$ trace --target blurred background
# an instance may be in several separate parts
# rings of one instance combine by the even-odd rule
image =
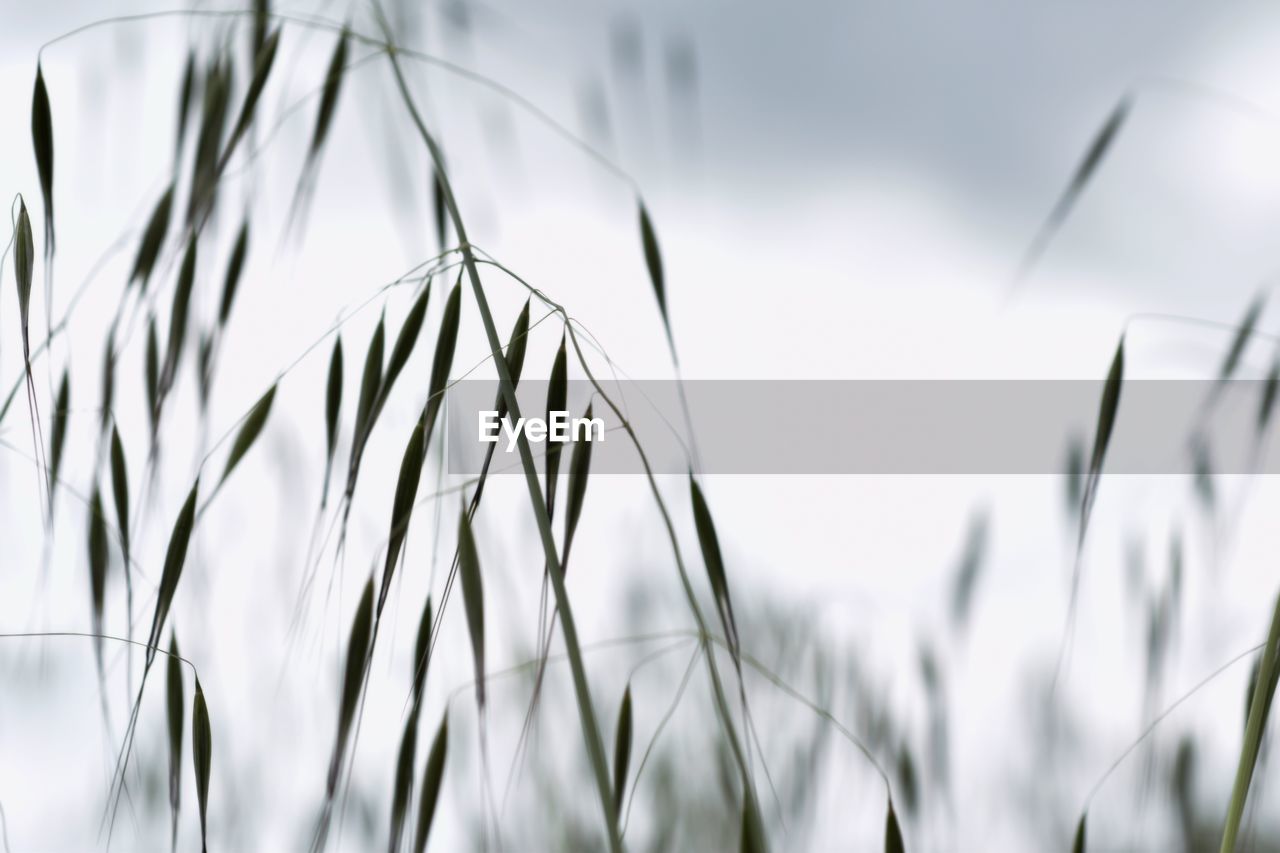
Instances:
[[[1276,329],[1273,285],[1280,207],[1275,49],[1280,15],[1261,5],[902,3],[453,2],[385,4],[396,41],[447,62],[405,61],[412,93],[441,145],[472,242],[567,308],[627,377],[676,377],[636,226],[639,193],[661,241],[671,331],[685,379],[1103,379],[1123,333],[1126,379],[1213,379],[1250,304],[1263,299],[1257,330]],[[702,484],[719,532],[744,651],[754,782],[774,849],[881,849],[886,789],[855,737],[887,773],[908,850],[1064,850],[1086,805],[1091,849],[1216,849],[1243,733],[1252,649],[1264,641],[1277,586],[1276,480],[1203,471],[1199,476],[1104,477],[1078,561],[1078,481],[1064,476],[707,476]],[[204,239],[193,312],[205,326],[216,315],[224,266],[243,218],[252,221],[251,247],[206,404],[201,408],[192,356],[166,410],[162,459],[136,498],[134,635],[146,630],[172,523],[205,457],[285,368],[266,431],[199,523],[170,619],[208,697],[214,748],[208,810],[211,850],[302,850],[310,846],[323,802],[351,615],[384,541],[403,445],[422,405],[450,273],[435,280],[424,335],[371,438],[341,551],[318,522],[325,456],[324,403],[331,325],[439,249],[430,164],[378,49],[353,42],[332,129],[302,214],[289,218],[335,33],[287,20],[256,122],[232,163]],[[32,366],[46,436],[62,369],[71,377],[67,447],[51,526],[44,513],[23,391],[0,423],[0,632],[92,631],[85,506],[95,481],[109,491],[97,444],[103,347],[149,213],[172,176],[179,87],[189,49],[233,57],[237,94],[251,78],[251,17],[158,15],[155,1],[5,3],[0,32],[0,190],[26,199],[42,250],[40,189],[28,127],[37,56],[49,89],[54,127],[58,242],[49,306],[38,259],[32,338],[67,316],[65,331]],[[742,791],[716,722],[707,675],[661,516],[641,476],[592,476],[567,581],[607,746],[629,682],[635,721],[625,840],[632,849],[738,849]],[[449,755],[431,849],[598,850],[605,840],[566,665],[553,659],[525,750],[520,741],[538,650],[542,556],[524,482],[495,477],[474,522],[485,579],[490,673],[518,668],[491,684],[481,753],[466,620],[454,595],[429,672],[419,757],[448,707]],[[92,641],[70,637],[0,638],[0,802],[8,850],[86,850],[108,845],[101,824],[144,650],[108,644],[100,689]],[[433,451],[419,494],[445,492],[417,513],[394,585],[330,848],[383,849],[421,602],[439,598],[452,556],[461,494]],[[110,845],[120,851],[170,846],[163,686],[152,676]],[[148,453],[143,313],[120,330],[114,415],[139,482]],[[413,296],[396,287],[343,322],[346,385],[338,459],[345,459],[363,356],[381,311],[397,330]],[[1240,845],[1280,848],[1280,792],[1264,745]],[[1125,120],[1032,267],[1018,270],[1101,129],[1127,97]],[[714,613],[683,476],[658,478],[704,610]],[[20,387],[24,364],[11,262],[0,275],[0,392]],[[486,339],[466,289],[453,376],[494,377]],[[369,4],[275,2],[272,12],[379,33]],[[503,338],[528,295],[512,278],[486,272],[485,287]],[[563,324],[555,316],[533,327],[523,375],[548,377]],[[120,554],[112,548],[104,631],[128,631]],[[1274,338],[1248,338],[1235,375],[1265,377],[1274,357]],[[166,245],[152,283],[161,322],[182,254]],[[199,843],[193,778],[186,762],[178,848]],[[134,16],[49,45],[59,35],[108,16]],[[841,425],[831,422],[812,441],[838,441]]]

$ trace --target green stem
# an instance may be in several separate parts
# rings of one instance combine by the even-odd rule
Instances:
[[[577,632],[549,519],[528,441],[522,433],[518,439],[518,448],[558,607],[584,734],[604,814],[610,851],[621,853],[622,845],[605,751],[587,683]],[[521,417],[515,390],[506,361],[502,356],[503,348],[479,276],[475,260],[451,186],[444,169],[442,154],[417,109],[400,66],[394,45],[388,44],[388,54],[398,87],[410,115],[429,152],[438,175],[445,204],[460,245],[464,264],[494,358],[503,397],[513,420]],[[388,31],[385,36],[390,43],[392,34]]]
[[[765,835],[751,774],[735,725],[712,648],[712,636],[688,574],[670,513],[660,491],[648,457],[630,421],[593,374],[583,352],[572,322],[565,308],[498,261],[489,256],[484,262],[495,267],[522,285],[564,318],[566,328],[580,365],[596,393],[610,408],[626,433],[641,462],[650,489],[660,513],[671,545],[682,586],[696,623],[710,678],[717,713],[725,730],[735,761],[744,780],[745,795],[752,820],[757,823],[757,837],[763,839]]]
[[[1220,849],[1221,853],[1233,853],[1268,714],[1274,689],[1273,673],[1277,664],[1277,647],[1280,642],[1280,598],[1278,596],[1247,720],[1247,724]]]

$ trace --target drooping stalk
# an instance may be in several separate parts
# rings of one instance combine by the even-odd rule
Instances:
[[[516,440],[558,607],[582,726],[605,819],[610,851],[621,853],[622,848],[608,765],[599,726],[591,699],[574,620],[551,526],[527,438],[521,433]],[[457,236],[465,268],[494,358],[502,394],[513,421],[521,417],[518,403],[503,349],[479,276],[473,252],[444,165],[441,152],[418,111],[403,74],[389,28],[384,21],[384,33],[388,43],[387,52],[400,94],[434,164],[446,209]]]

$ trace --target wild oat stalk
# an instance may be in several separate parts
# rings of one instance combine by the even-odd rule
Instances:
[[[534,513],[562,620],[565,644],[570,656],[570,665],[581,723],[605,820],[607,837],[611,851],[621,853],[622,844],[602,737],[588,687],[574,620],[545,503],[528,441],[523,432],[518,436],[517,444]],[[403,74],[393,41],[393,35],[385,17],[379,15],[388,45],[388,58],[404,103],[429,153],[439,179],[443,199],[462,252],[463,260],[498,373],[502,393],[512,420],[521,418],[514,385],[480,278],[462,217],[445,171],[442,153],[418,111]]]

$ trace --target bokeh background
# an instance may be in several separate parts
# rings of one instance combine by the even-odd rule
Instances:
[[[463,2],[389,4],[397,40],[507,85],[634,177],[659,232],[682,376],[697,379],[1101,379],[1124,332],[1127,378],[1212,378],[1249,303],[1273,283],[1280,209],[1275,49],[1280,17],[1265,5],[1074,4]],[[754,672],[746,675],[759,741],[755,762],[770,839],[777,849],[880,849],[885,787],[846,734],[857,736],[890,774],[909,850],[1065,850],[1089,793],[1156,716],[1221,666],[1264,640],[1276,586],[1275,481],[1210,475],[1104,478],[1082,557],[1080,596],[1061,679],[1051,687],[1067,617],[1077,522],[1066,477],[708,477],[704,483],[725,553],[746,651],[829,718]],[[210,847],[245,851],[307,848],[321,804],[350,615],[384,536],[401,450],[425,394],[431,352],[420,345],[368,451],[344,554],[312,555],[323,470],[326,339],[282,381],[268,430],[200,524],[172,620],[208,694],[214,739]],[[203,456],[284,369],[349,308],[437,251],[428,162],[380,58],[349,72],[303,229],[285,230],[333,34],[286,25],[263,113],[205,244],[197,311],[210,317],[241,208],[254,223],[249,261],[204,420],[188,374],[167,416],[164,463],[147,493],[136,553],[144,602],[157,581],[170,526]],[[101,348],[146,216],[170,177],[178,81],[189,46],[229,45],[247,79],[248,24],[229,18],[169,17],[97,27],[47,48],[42,59],[54,111],[59,242],[51,313],[56,323],[83,284],[66,332],[35,367],[42,407],[64,365],[73,379],[65,490],[46,530],[22,398],[0,426],[0,631],[89,631],[84,499],[93,485]],[[675,376],[637,234],[635,189],[508,98],[442,67],[408,64],[415,95],[443,145],[473,241],[567,307],[629,377]],[[703,666],[690,667],[692,627],[657,510],[641,477],[592,478],[569,582],[591,679],[607,742],[625,683],[632,680],[637,751],[656,743],[638,783],[626,840],[637,849],[737,849],[741,799],[718,736]],[[450,707],[450,760],[433,849],[596,849],[603,841],[566,669],[553,662],[526,759],[513,762],[531,682],[528,669],[492,685],[488,766],[480,760],[465,621],[455,597],[428,681],[429,726]],[[103,721],[91,642],[68,638],[0,639],[0,800],[9,850],[87,850],[107,845],[99,826],[128,704],[126,650],[107,648],[109,721]],[[1156,850],[1215,848],[1243,731],[1248,657],[1193,692],[1112,774],[1088,808],[1091,848]],[[334,850],[382,849],[418,609],[449,568],[457,494],[418,514],[394,593],[391,639],[379,650]],[[0,8],[0,190],[40,208],[27,124],[40,45],[91,20],[178,8],[127,0],[35,4],[5,0]],[[542,557],[522,481],[496,477],[476,520],[488,595],[491,671],[535,657]],[[164,714],[158,683],[144,704],[129,787],[110,842],[119,851],[168,846]],[[1033,270],[1016,279],[1022,257],[1106,117],[1127,96],[1132,110],[1087,187]],[[131,459],[147,453],[140,323],[121,357],[116,409]],[[1276,848],[1278,796],[1265,751],[1246,816],[1253,850]],[[9,261],[0,280],[0,376],[6,393],[23,366]],[[707,596],[683,477],[660,478],[700,591]],[[465,300],[455,372],[493,376],[474,306]],[[344,325],[349,412],[379,300]],[[554,317],[531,335],[525,375],[546,378],[560,334]],[[376,32],[366,4],[276,4]],[[504,334],[526,294],[497,273],[485,280]],[[1247,347],[1238,375],[1265,376],[1274,344],[1261,338]],[[123,634],[126,620],[116,553],[106,628]],[[199,839],[187,778],[179,846]],[[396,290],[386,300],[388,322],[399,323],[410,297]],[[436,282],[426,328],[436,327],[449,277]],[[809,440],[839,441],[841,424],[819,422]],[[31,326],[43,330],[49,309],[40,292]],[[320,578],[309,597],[298,593],[312,564]],[[423,491],[452,485],[431,467]],[[177,274],[169,249],[156,281]],[[1257,328],[1276,328],[1269,303]],[[956,589],[971,589],[962,618]]]

